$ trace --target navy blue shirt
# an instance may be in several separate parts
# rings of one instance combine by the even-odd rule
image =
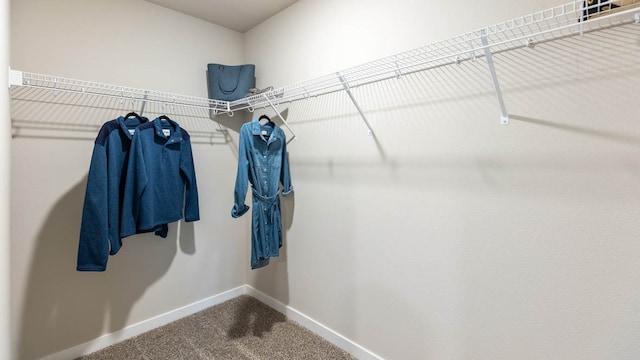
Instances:
[[[198,193],[190,137],[188,133],[175,122],[165,117],[159,117],[148,123],[139,126],[132,140],[125,187],[120,236],[125,237],[141,232],[155,230],[161,225],[180,220],[183,216],[183,204],[185,221],[199,221]]]
[[[147,123],[149,119],[142,117],[141,119],[120,117],[103,124],[95,141],[87,181],[82,217],[77,263],[77,271],[105,271],[109,255],[115,255],[120,249],[122,245],[120,235],[120,221],[124,190],[124,181],[128,158],[132,140],[132,134],[141,123]]]

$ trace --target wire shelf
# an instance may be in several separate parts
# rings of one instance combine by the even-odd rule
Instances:
[[[567,37],[581,35],[586,33],[640,21],[640,0],[603,0],[598,4],[596,0],[592,6],[586,6],[586,1],[575,1],[514,19],[415,49],[373,61],[332,74],[280,88],[261,94],[231,102],[231,109],[254,109],[269,106],[265,99],[269,99],[277,104],[305,99],[344,90],[349,87],[356,87],[435,68],[474,60],[485,55],[484,49],[489,47],[492,53],[498,53]]]
[[[215,114],[233,115],[234,111],[264,108],[341,91],[348,91],[352,87],[361,86],[439,67],[457,64],[498,53],[559,39],[632,23],[640,23],[640,0],[579,0],[537,12],[441,41],[310,80],[286,86],[231,102],[120,86],[10,70],[10,85],[49,89],[55,92],[68,92],[93,95],[126,100],[151,102],[211,110]],[[586,6],[588,2],[592,2],[592,6]]]
[[[229,103],[225,101],[216,100],[192,96],[169,93],[95,82],[19,71],[13,70],[11,71],[18,74],[10,77],[20,79],[9,85],[14,85],[34,88],[51,90],[54,94],[58,92],[82,94],[118,99],[122,102],[129,101],[136,101],[165,104],[182,106],[187,107],[209,109],[218,112],[225,112],[229,111]]]

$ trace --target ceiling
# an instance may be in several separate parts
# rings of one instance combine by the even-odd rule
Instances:
[[[298,1],[299,0],[146,0],[148,1],[173,10],[199,18],[224,27],[244,33],[272,16]]]

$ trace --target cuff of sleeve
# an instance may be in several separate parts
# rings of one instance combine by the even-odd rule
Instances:
[[[283,189],[282,194],[283,196],[287,196],[291,194],[292,192],[293,194],[293,187],[291,187],[288,191],[284,191]]]
[[[103,272],[106,270],[106,266],[86,265],[77,265],[76,270],[79,272]]]
[[[160,224],[162,225],[158,225],[155,229],[155,235],[160,237],[163,238],[167,238],[168,234],[168,224]]]
[[[234,205],[234,206],[231,211],[231,213],[232,217],[236,218],[240,217],[246,213],[249,209],[250,207],[245,204],[243,204],[240,206]]]

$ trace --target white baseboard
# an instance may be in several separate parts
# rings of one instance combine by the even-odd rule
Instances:
[[[197,302],[182,307],[141,322],[131,325],[119,331],[101,336],[95,339],[54,354],[48,355],[40,360],[67,360],[76,358],[102,349],[172,322],[193,314],[241,295],[246,294],[246,286],[241,286],[236,288]]]
[[[385,360],[354,342],[313,319],[248,285],[244,285],[236,288],[152,318],[129,326],[119,331],[101,336],[93,340],[45,357],[40,360],[64,360],[73,359],[102,349],[172,322],[242,295],[249,295],[260,301],[323,338],[361,360]]]
[[[246,294],[251,296],[262,302],[277,311],[283,314],[289,319],[297,323],[325,339],[334,345],[342,349],[360,360],[384,360],[384,359],[349,339],[293,308],[284,304],[279,301],[246,284],[247,289]]]

